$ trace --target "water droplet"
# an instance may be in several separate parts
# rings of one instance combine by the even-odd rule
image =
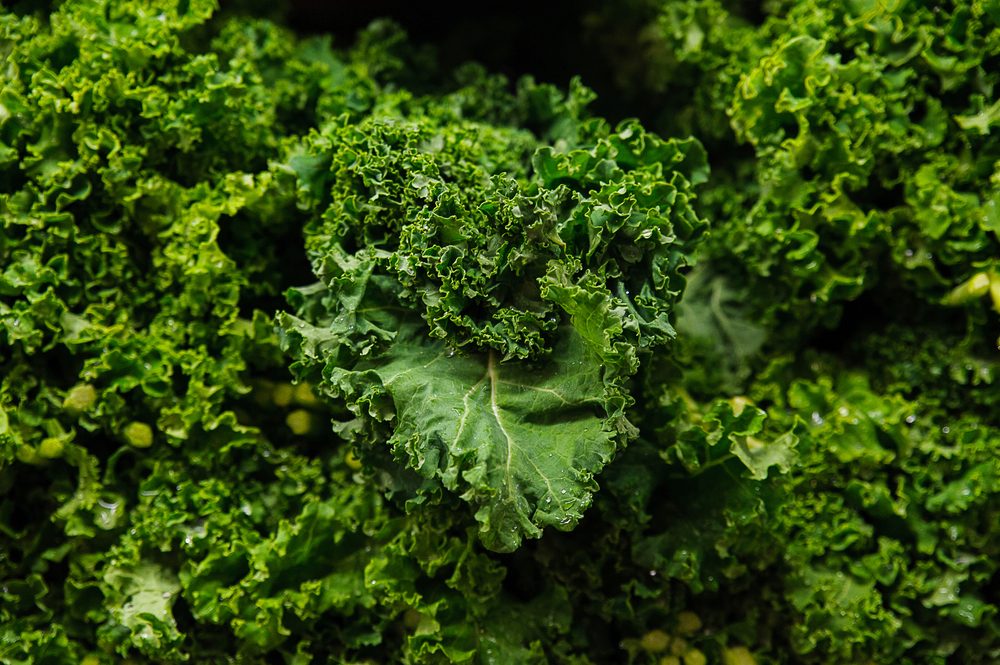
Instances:
[[[814,425],[819,426],[824,425],[824,420],[821,415],[817,412],[813,412],[811,415],[811,420]]]
[[[916,420],[916,416],[912,414],[910,415],[909,415],[905,418],[905,422],[908,424],[913,424]]]
[[[946,435],[950,433],[950,431],[951,431],[949,426],[944,426],[941,428],[941,432]]]
[[[122,507],[119,502],[107,501],[99,498],[98,503],[100,508],[96,513],[97,524],[101,529],[109,530],[115,527],[118,523],[122,516]]]

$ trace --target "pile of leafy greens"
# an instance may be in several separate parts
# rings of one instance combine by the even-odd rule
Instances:
[[[581,38],[616,69],[617,116],[641,107],[645,123],[594,116],[594,94],[577,78],[564,88],[525,78],[513,83],[474,64],[451,70],[389,22],[375,22],[346,50],[321,37],[299,37],[246,2],[220,11],[212,0],[18,2],[0,12],[0,663],[210,662],[780,664],[1000,662],[1000,433],[997,341],[1000,334],[1000,1],[792,0],[638,0],[582,4]]]

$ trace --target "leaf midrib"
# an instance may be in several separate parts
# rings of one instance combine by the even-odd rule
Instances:
[[[498,379],[495,366],[495,354],[493,350],[490,350],[488,355],[487,370],[486,376],[490,379],[490,395],[491,405],[494,417],[500,429],[506,440],[507,450],[505,472],[506,483],[509,491],[511,490],[512,484],[511,472],[513,441],[503,424],[497,400],[497,385]],[[541,477],[545,478],[544,473]]]

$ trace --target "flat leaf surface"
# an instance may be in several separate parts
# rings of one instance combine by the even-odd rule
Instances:
[[[576,524],[596,487],[591,477],[611,459],[615,449],[615,435],[602,427],[604,386],[599,365],[592,360],[579,335],[567,327],[548,362],[542,364],[523,361],[501,362],[496,353],[456,355],[444,343],[425,339],[417,325],[404,328],[382,360],[373,368],[394,400],[397,420],[390,444],[426,476],[438,475],[448,489],[458,490],[477,507],[483,541],[489,548],[506,552],[516,548],[524,535],[538,536],[544,526],[570,528]]]

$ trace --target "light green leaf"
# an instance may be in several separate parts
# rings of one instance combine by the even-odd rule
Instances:
[[[787,432],[773,441],[765,442],[753,437],[738,438],[733,441],[730,450],[751,472],[751,477],[756,480],[763,480],[767,478],[769,469],[776,466],[781,472],[786,473],[790,470],[797,457],[796,448],[799,439],[793,432]]]
[[[991,132],[991,127],[1000,123],[1000,99],[992,104],[987,106],[985,100],[982,96],[976,95],[974,99],[975,112],[967,115],[957,115],[953,117],[961,128],[968,131],[973,131],[981,135],[987,135]]]
[[[154,563],[143,562],[131,568],[111,567],[105,575],[104,581],[117,597],[111,600],[113,622],[128,629],[132,634],[132,642],[140,649],[152,654],[181,639],[171,610],[181,586],[175,574]]]

